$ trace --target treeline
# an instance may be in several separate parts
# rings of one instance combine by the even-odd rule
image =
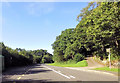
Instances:
[[[118,60],[120,56],[120,2],[90,2],[87,7],[83,8],[77,18],[77,19],[79,22],[76,27],[77,28],[67,29],[61,32],[61,35],[57,36],[56,39],[56,40],[52,45],[54,51],[54,55],[53,58],[55,62],[57,62],[73,60],[77,62],[83,60],[85,57],[90,56],[96,56],[101,58],[101,60],[106,59],[108,58],[108,54],[106,51],[107,48],[110,48],[111,54],[111,59],[114,60]]]
[[[29,65],[35,63],[53,63],[52,57],[54,56],[46,51],[48,50],[39,49],[41,50],[28,50],[30,51],[23,49],[19,48],[13,49],[4,45],[4,43],[0,42],[0,52],[1,50],[0,54],[1,52],[3,57],[4,55],[4,60],[5,68],[16,66],[22,66]]]

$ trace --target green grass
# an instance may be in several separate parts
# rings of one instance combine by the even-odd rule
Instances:
[[[118,72],[118,68],[111,68],[111,69],[108,67],[103,67],[99,68],[95,68],[94,70],[102,70],[107,71]],[[120,72],[120,69],[119,70]]]
[[[83,60],[84,61],[81,61],[77,63],[72,62],[70,63],[63,62],[59,63],[57,63],[47,64],[49,65],[62,67],[84,67],[88,66],[88,65],[87,61]]]

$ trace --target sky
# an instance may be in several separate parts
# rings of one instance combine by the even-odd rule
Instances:
[[[43,49],[53,54],[53,52],[51,44],[53,44],[56,38],[56,36],[60,35],[63,30],[70,28],[75,28],[78,23],[78,21],[76,21],[77,16],[80,14],[80,10],[85,7],[87,6],[88,2],[3,2],[2,5],[2,40],[6,46],[13,48],[13,49],[18,48],[23,48],[27,50],[32,50]]]

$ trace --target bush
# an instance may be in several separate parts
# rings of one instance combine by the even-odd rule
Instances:
[[[69,64],[73,64],[77,62],[75,60],[70,59],[65,63]]]
[[[85,57],[81,54],[77,53],[74,58],[74,61],[78,62],[83,60]]]
[[[69,61],[73,61],[71,62],[63,62],[57,63],[47,64],[50,65],[63,67],[84,67],[88,66],[88,64],[86,60],[81,61],[77,63],[70,59]]]
[[[79,62],[75,65],[80,65],[78,66],[82,67],[88,66],[88,64],[86,60],[83,60]]]

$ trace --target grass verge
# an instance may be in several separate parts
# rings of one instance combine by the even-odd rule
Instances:
[[[102,70],[107,71],[118,72],[119,71],[120,73],[120,69],[116,68],[111,68],[111,69],[108,67],[102,67],[100,68],[96,68],[93,70]]]
[[[57,63],[47,64],[49,65],[62,67],[84,67],[88,66],[88,64],[86,60],[81,61],[76,63],[67,63],[61,62],[62,63]]]

